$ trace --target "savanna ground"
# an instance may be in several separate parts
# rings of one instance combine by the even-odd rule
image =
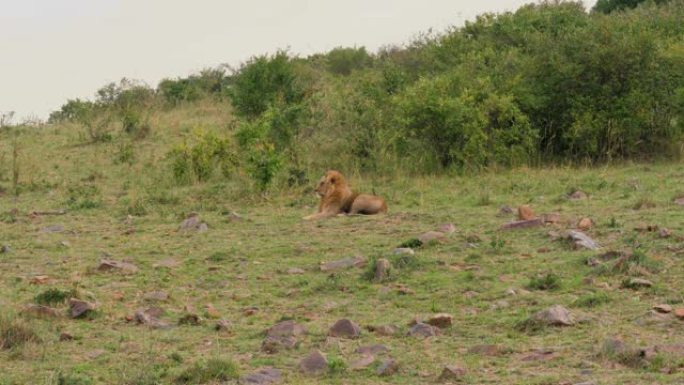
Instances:
[[[0,255],[1,338],[22,325],[36,335],[0,350],[0,384],[148,384],[177,382],[189,369],[217,358],[230,379],[269,365],[283,370],[283,383],[388,384],[434,383],[445,365],[456,364],[466,369],[465,384],[571,384],[589,381],[598,384],[684,383],[683,324],[673,314],[658,316],[651,313],[653,305],[672,304],[676,309],[682,301],[683,207],[673,203],[683,192],[684,164],[633,164],[594,168],[519,169],[468,176],[401,176],[380,178],[348,172],[353,187],[386,197],[390,214],[370,217],[340,217],[318,222],[302,221],[317,205],[310,188],[292,189],[262,197],[240,195],[241,187],[228,182],[173,186],[164,182],[164,141],[173,141],[194,124],[192,114],[170,118],[184,123],[127,149],[118,142],[84,145],[76,130],[61,126],[26,131],[19,136],[20,194],[15,198],[7,182],[0,200],[0,243],[12,249]],[[68,318],[66,302],[52,302],[63,316],[43,320],[21,312],[50,288],[96,303],[96,311],[83,319]],[[271,354],[260,351],[265,329],[284,319],[294,319],[309,329],[296,348]],[[369,258],[387,257],[393,264],[388,281],[377,283],[368,278],[369,267],[322,273],[320,263],[358,255]],[[528,204],[538,213],[559,212],[562,223],[527,229],[503,231],[501,225],[514,219],[514,214],[500,214],[500,206]],[[391,350],[377,359],[394,358],[400,365],[399,373],[386,377],[376,375],[375,365],[360,371],[350,369],[356,347],[378,343]],[[566,306],[580,322],[571,327],[524,330],[519,327],[531,314],[555,304]],[[601,251],[575,250],[547,233],[572,228],[581,217],[591,217],[595,224],[587,233],[602,245]],[[422,339],[406,336],[410,320],[444,312],[454,316],[453,325],[434,338]],[[441,242],[416,248],[415,258],[394,256],[395,247],[444,223],[453,223],[458,230]],[[299,373],[298,362],[315,348],[327,354],[331,371],[312,378]],[[590,267],[586,260],[611,250],[630,251],[640,256],[629,269],[613,271],[612,261]],[[138,309],[157,305],[171,328],[155,329],[126,320]],[[359,339],[328,339],[328,328],[340,318],[349,318],[365,328]],[[660,346],[659,353],[640,358],[637,350],[616,354],[604,350],[604,340],[616,337],[635,349]],[[139,270],[133,274],[96,271],[104,257],[135,264]],[[178,231],[179,224],[190,212],[197,212],[210,228],[204,233]],[[496,343],[503,352],[491,357],[468,352],[471,346]],[[625,289],[623,282],[632,275],[653,281],[653,288]],[[400,326],[395,336],[378,336],[364,327],[390,324]],[[0,142],[5,167],[12,158],[12,136],[7,131]],[[192,311],[204,318],[200,325],[178,325],[178,320]],[[151,291],[166,291],[170,298],[156,304],[143,299]],[[672,237],[660,238],[658,231],[636,230],[646,224],[672,230]],[[215,317],[231,321],[229,331],[214,331]],[[587,199],[571,200],[566,196],[577,188],[589,194]],[[135,151],[135,162],[121,163],[122,151]],[[549,289],[531,280],[551,274]],[[65,208],[65,215],[28,215]],[[187,382],[221,383],[198,375]],[[64,230],[52,233],[41,230],[59,224]],[[50,277],[46,283],[31,283],[40,274]],[[173,267],[155,266],[168,259],[178,263]],[[72,334],[74,340],[60,342],[60,333]],[[288,274],[288,268],[303,268],[304,274]],[[216,311],[205,311],[209,303]]]

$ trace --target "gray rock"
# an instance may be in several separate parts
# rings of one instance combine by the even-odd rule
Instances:
[[[130,263],[117,261],[109,259],[102,259],[99,266],[98,266],[97,270],[102,272],[113,271],[117,271],[126,274],[132,274],[137,272],[138,268],[134,265]]]
[[[323,263],[320,267],[321,271],[326,272],[330,272],[339,270],[346,269],[353,267],[363,267],[366,263],[365,257],[361,256],[356,256],[334,261]]]
[[[281,379],[281,370],[270,367],[266,367],[258,369],[254,372],[240,378],[240,384],[267,385],[280,383]]]
[[[328,335],[332,337],[345,338],[359,338],[361,330],[358,325],[350,320],[346,319],[341,319],[336,322],[330,329]]]
[[[54,225],[52,225],[44,227],[39,231],[42,233],[60,233],[64,231],[64,227],[62,225],[56,224]]]
[[[425,323],[440,328],[445,328],[451,326],[453,321],[453,315],[446,313],[439,313],[430,317]]]
[[[376,344],[374,345],[370,345],[362,346],[356,349],[354,353],[365,355],[376,355],[389,352],[389,348],[387,348],[387,346],[380,344]]]
[[[442,232],[438,231],[428,231],[418,236],[417,239],[423,243],[421,244],[426,244],[432,242],[436,242],[444,240],[445,236],[446,235]]]
[[[591,238],[584,233],[580,231],[574,230],[569,230],[564,234],[564,238],[565,238],[572,242],[575,248],[578,249],[582,248],[592,250],[596,250],[600,248],[600,245]]]
[[[366,368],[373,364],[375,361],[375,356],[371,354],[363,354],[362,357],[352,362],[349,366],[352,370],[361,370]]]
[[[2,245],[1,247],[0,245],[0,254],[7,254],[12,252],[13,250],[9,247],[11,246],[6,245]]]
[[[535,227],[542,226],[544,223],[541,218],[534,218],[536,219],[514,221],[503,225],[500,227],[505,230],[516,229],[522,229]]]
[[[375,270],[375,276],[374,278],[376,282],[380,282],[386,279],[389,275],[391,268],[390,261],[384,258],[381,258],[376,261]]]
[[[153,292],[148,292],[143,295],[143,300],[153,302],[157,301],[164,302],[162,301],[167,301],[169,297],[168,293],[164,291],[151,291]]]
[[[418,322],[409,329],[408,336],[427,338],[436,336],[438,333],[438,329],[431,325],[424,323]]]
[[[392,359],[387,359],[383,361],[377,369],[376,372],[379,376],[389,376],[394,374],[398,371],[399,367],[398,363],[396,360]]]
[[[446,381],[461,380],[465,376],[466,372],[464,368],[454,365],[447,365],[443,370],[440,375],[438,379],[440,381]]]
[[[78,318],[86,315],[95,309],[95,306],[89,302],[80,300],[72,297],[69,301],[70,314],[72,318]]]
[[[415,255],[415,251],[411,248],[397,248],[392,252],[396,255],[408,255],[412,256]]]
[[[551,326],[570,326],[576,324],[571,314],[567,309],[560,305],[555,305],[547,309],[541,311],[532,316],[532,320],[539,323]]]
[[[326,357],[323,353],[318,350],[314,350],[306,357],[300,361],[299,366],[300,371],[308,375],[318,375],[327,372],[328,368],[328,362]]]

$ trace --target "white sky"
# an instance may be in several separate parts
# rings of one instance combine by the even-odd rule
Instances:
[[[418,33],[430,29],[440,31],[451,25],[459,26],[483,12],[511,11],[534,0],[245,0],[195,0],[191,1],[163,0],[0,0],[0,112],[16,111],[17,121],[25,117],[47,118],[50,111],[57,109],[69,98],[92,98],[96,90],[108,82],[117,81],[123,77],[142,80],[154,87],[162,78],[183,76],[224,63],[236,65],[254,55],[274,52],[280,48],[289,48],[291,53],[305,55],[326,51],[338,46],[364,46],[371,52],[384,45],[405,43]],[[596,0],[583,0],[588,8]]]

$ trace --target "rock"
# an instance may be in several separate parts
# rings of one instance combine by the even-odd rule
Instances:
[[[265,367],[257,370],[247,375],[240,378],[240,384],[266,385],[279,383],[281,380],[281,370],[270,367]]]
[[[438,329],[431,325],[424,323],[418,322],[410,328],[408,334],[409,336],[426,338],[436,336],[438,333]]]
[[[64,231],[64,227],[62,225],[56,224],[54,225],[52,225],[44,227],[39,231],[42,233],[59,233]]]
[[[451,314],[445,313],[440,313],[432,316],[424,323],[440,328],[444,328],[448,327],[452,325],[453,317]]]
[[[665,239],[663,238],[667,238],[671,237],[672,233],[672,231],[666,228],[661,228],[659,231],[659,237]]]
[[[305,271],[303,269],[294,267],[296,268],[289,268],[287,271],[288,274],[293,275],[300,275],[305,273]]]
[[[577,190],[572,193],[568,195],[568,199],[573,200],[582,200],[588,198],[588,195],[584,192],[580,190]]]
[[[673,309],[672,306],[671,306],[667,304],[660,304],[658,305],[653,306],[653,307],[654,310],[660,313],[668,313],[672,312]]]
[[[148,292],[143,295],[143,300],[151,302],[155,302],[158,301],[160,302],[167,301],[169,297],[168,293],[164,291],[151,291],[153,292]]]
[[[379,366],[376,371],[376,374],[380,376],[389,376],[394,374],[398,371],[399,367],[399,366],[396,360],[392,359],[387,359],[382,361],[382,362]]]
[[[262,350],[272,354],[278,352],[281,348],[290,349],[294,348],[297,344],[297,337],[306,333],[306,328],[292,320],[287,320],[278,323],[267,330],[265,339],[262,344]]]
[[[323,353],[318,350],[314,350],[306,357],[300,361],[299,366],[300,371],[308,375],[318,375],[327,372],[328,368],[328,362],[326,357]]]
[[[674,202],[675,204],[679,205],[684,206],[684,197],[681,197],[674,200]]]
[[[468,353],[486,356],[498,356],[504,353],[504,349],[500,345],[488,344],[483,344],[481,345],[477,345],[472,347],[468,349]]]
[[[95,309],[95,306],[91,303],[74,298],[70,298],[69,301],[70,314],[72,318],[78,318],[86,315]]]
[[[187,313],[180,318],[178,322],[179,325],[187,325],[196,326],[200,325],[203,321],[203,320],[198,314],[192,313]]]
[[[179,226],[179,231],[187,232],[190,231],[203,232],[208,230],[207,224],[201,221],[199,215],[196,213],[191,213]]]
[[[366,263],[365,257],[361,256],[355,256],[335,261],[324,263],[320,266],[321,271],[326,272],[330,272],[338,270],[347,269],[353,267],[363,267]]]
[[[375,356],[371,354],[364,354],[361,358],[357,360],[352,362],[349,366],[352,370],[361,370],[366,368],[373,364],[375,361]]]
[[[575,323],[571,314],[567,309],[559,305],[555,305],[547,309],[541,311],[535,314],[531,318],[531,320],[545,325],[554,326],[571,326]]]
[[[392,325],[382,325],[378,326],[370,326],[366,329],[377,334],[381,336],[392,336],[396,335],[399,331],[397,326]]]
[[[25,307],[21,312],[28,315],[35,317],[42,318],[57,318],[61,316],[58,310],[47,306],[34,304],[30,304]]]
[[[385,353],[389,352],[389,348],[387,348],[387,346],[380,344],[376,344],[374,345],[370,345],[362,346],[356,349],[354,353],[365,355],[376,355]]]
[[[137,272],[138,268],[134,265],[130,263],[117,261],[108,259],[102,259],[99,266],[97,270],[103,272],[114,271],[118,271],[125,274],[132,274]]]
[[[650,281],[645,279],[639,278],[632,278],[628,280],[624,286],[631,288],[648,287],[652,287],[653,283]]]
[[[106,351],[102,349],[96,349],[86,353],[86,357],[92,360],[93,360],[101,356],[106,353]]]
[[[506,288],[505,294],[509,296],[516,296],[517,294],[517,292],[512,288],[508,288],[507,290]]]
[[[678,319],[683,320],[684,320],[684,308],[678,308],[674,310],[674,314]]]
[[[7,254],[12,252],[12,250],[10,246],[6,245],[2,245],[1,247],[0,245],[0,254]]]
[[[645,223],[646,222],[639,222],[634,226],[634,230],[638,232],[653,232],[658,231],[659,227],[657,225]]]
[[[550,213],[542,215],[542,219],[544,223],[551,224],[556,224],[561,222],[562,220],[560,214],[556,213]]]
[[[412,256],[415,255],[415,251],[411,248],[397,248],[392,252],[396,255],[408,255]]]
[[[519,229],[530,228],[544,225],[542,219],[537,218],[535,219],[527,220],[523,220],[506,223],[500,227],[505,230],[514,229]]]
[[[374,281],[379,282],[384,281],[389,275],[391,266],[390,261],[384,258],[381,258],[376,261],[375,272],[375,276]]]
[[[536,216],[530,206],[526,205],[523,205],[518,207],[518,219],[522,221],[526,221],[531,220],[536,218]]]
[[[608,338],[604,340],[601,349],[601,353],[608,356],[613,356],[621,354],[627,351],[629,349],[626,345],[622,340],[615,338]]]
[[[134,320],[138,323],[147,325],[153,328],[165,328],[169,327],[169,324],[159,319],[164,312],[164,310],[160,308],[156,307],[144,309],[139,309],[135,312],[134,316]]]
[[[221,316],[220,312],[211,304],[210,303],[205,306],[205,313],[206,317],[214,319],[220,318]]]
[[[154,268],[174,268],[180,266],[180,262],[172,258],[168,258],[158,262],[153,265]]]
[[[589,230],[593,225],[593,221],[589,218],[585,217],[580,220],[577,225],[577,228],[581,230]]]
[[[443,233],[446,234],[451,234],[455,233],[457,229],[455,225],[452,223],[441,224],[437,229],[438,231]]]
[[[524,355],[521,359],[521,361],[529,362],[530,361],[548,361],[553,359],[557,356],[553,350],[545,349],[537,349],[529,353]]]
[[[228,320],[222,319],[217,321],[214,327],[215,331],[230,331],[232,328],[232,323]]]
[[[347,319],[341,319],[336,322],[330,329],[328,335],[332,337],[347,338],[358,338],[360,335],[360,329],[358,325],[351,321]]]
[[[427,244],[433,242],[439,242],[444,240],[445,238],[445,233],[438,231],[429,231],[419,235],[417,238],[422,244]]]
[[[591,250],[596,250],[600,248],[600,245],[584,233],[580,231],[573,230],[569,230],[564,234],[564,238],[569,240],[573,245],[577,249],[583,248]]]
[[[454,365],[447,365],[443,370],[440,375],[438,379],[440,381],[448,381],[461,380],[465,376],[466,372],[464,368]]]
[[[500,216],[513,214],[514,210],[510,206],[504,205],[499,208],[499,214]]]
[[[39,285],[48,283],[50,281],[50,277],[46,275],[38,275],[33,277],[29,280],[29,282],[30,284]]]
[[[65,342],[63,341],[70,341],[74,339],[74,338],[70,333],[66,332],[62,332],[61,334],[60,332],[59,341]]]

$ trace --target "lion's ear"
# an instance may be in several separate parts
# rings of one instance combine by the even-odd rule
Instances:
[[[335,184],[337,180],[335,177],[331,177],[330,179],[330,183]]]

